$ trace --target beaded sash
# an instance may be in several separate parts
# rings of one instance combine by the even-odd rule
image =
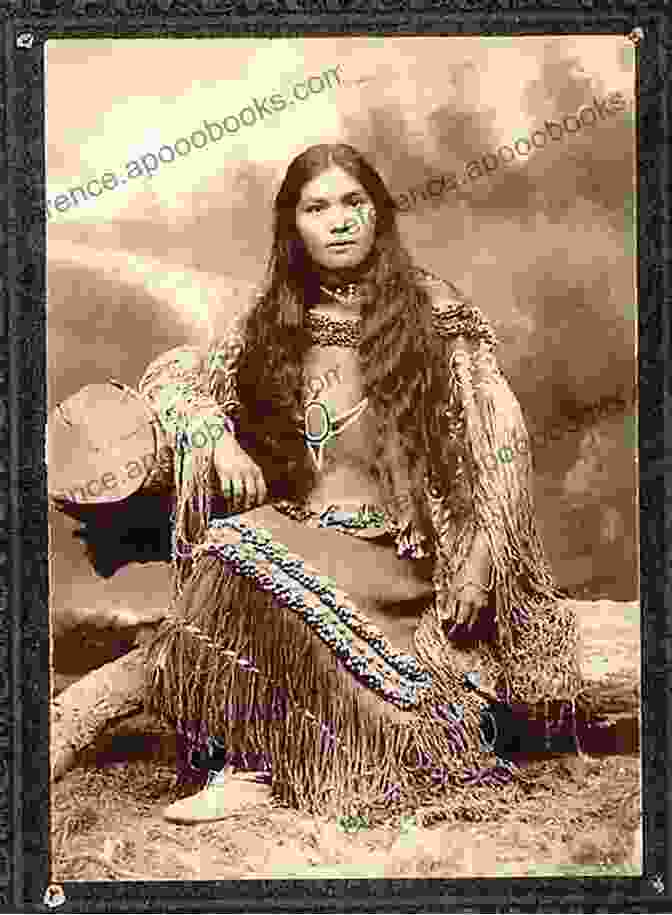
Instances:
[[[235,515],[211,523],[209,540],[194,550],[194,559],[204,553],[215,554],[238,575],[253,579],[261,590],[269,592],[285,606],[294,611],[332,651],[348,671],[367,687],[405,711],[418,707],[432,686],[432,677],[412,655],[395,652],[381,630],[368,619],[334,580],[320,574],[282,544],[274,540],[270,531],[249,525]]]

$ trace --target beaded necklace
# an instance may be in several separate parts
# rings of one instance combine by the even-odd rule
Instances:
[[[313,344],[320,346],[339,346],[358,349],[361,339],[361,319],[357,316],[350,318],[338,319],[330,316],[309,312],[306,321],[307,327]]]
[[[310,311],[307,317],[307,327],[314,344],[320,346],[340,346],[357,349],[361,340],[361,317],[355,313],[348,317],[336,318],[329,315],[320,314]],[[348,310],[352,311],[354,306],[363,302],[365,297],[360,287],[355,283],[351,283],[344,287],[337,287],[333,290],[320,284],[320,290]]]

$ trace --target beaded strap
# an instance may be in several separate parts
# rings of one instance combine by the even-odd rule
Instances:
[[[253,579],[261,590],[267,591],[302,618],[331,649],[343,664],[356,678],[383,698],[406,710],[417,707],[432,684],[431,673],[422,668],[414,656],[395,652],[381,630],[370,622],[333,580],[306,566],[301,557],[291,554],[285,544],[274,542],[270,531],[245,524],[237,515],[212,522],[211,529],[216,529],[225,542],[207,542],[194,549],[194,558],[203,553],[215,553],[238,574]]]

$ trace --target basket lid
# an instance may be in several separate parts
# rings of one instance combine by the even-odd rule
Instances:
[[[111,381],[88,385],[55,407],[49,415],[47,425],[48,495],[58,503],[81,505],[114,503],[125,499],[141,488],[157,458],[157,440],[154,414],[140,395],[120,382]]]

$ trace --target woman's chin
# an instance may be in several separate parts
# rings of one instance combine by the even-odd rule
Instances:
[[[326,251],[320,261],[320,265],[325,268],[331,270],[353,269],[359,267],[362,263],[364,259],[361,249],[357,248],[352,250],[348,249],[334,249]]]

